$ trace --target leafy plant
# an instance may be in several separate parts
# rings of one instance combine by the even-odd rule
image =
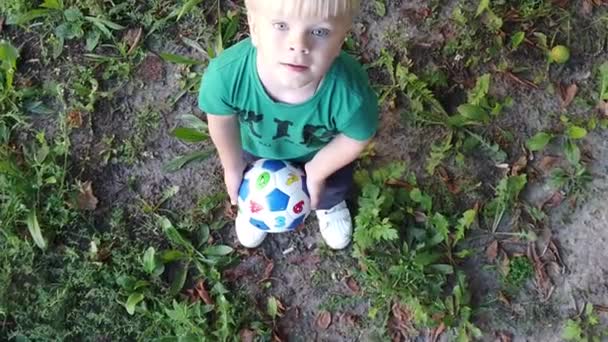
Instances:
[[[565,325],[562,332],[562,338],[567,341],[584,342],[597,342],[601,341],[608,336],[608,327],[604,327],[600,326],[600,322],[597,313],[594,312],[594,306],[590,303],[586,303],[583,308],[583,311],[577,318],[568,320]]]
[[[205,141],[209,138],[207,131],[207,124],[194,115],[188,114],[184,114],[179,117],[186,125],[175,128],[171,133],[173,136],[186,143],[197,143]],[[203,151],[196,151],[183,156],[181,156],[173,160],[163,167],[164,172],[174,172],[181,169],[190,163],[204,160],[213,154],[213,150],[205,150]]]
[[[500,224],[505,213],[515,205],[521,192],[527,183],[527,176],[523,174],[516,176],[508,176],[502,179],[501,180],[495,190],[495,197],[486,206],[485,211],[486,217],[492,218],[491,232],[496,232],[496,230]]]
[[[85,15],[80,8],[74,6],[66,8],[62,0],[44,0],[40,7],[25,13],[13,22],[8,22],[13,24],[22,25],[32,20],[39,18],[49,18],[56,25],[53,32],[56,39],[53,45],[53,57],[56,58],[61,55],[65,41],[76,39],[80,39],[86,36],[86,49],[90,51],[94,50],[98,45],[102,36],[109,40],[113,38],[112,30],[123,30],[125,27],[101,17]]]
[[[529,259],[525,256],[518,256],[511,259],[509,263],[508,270],[503,276],[503,281],[507,287],[510,291],[515,291],[519,289],[524,285],[526,281],[532,277],[534,273],[534,269],[532,264]]]

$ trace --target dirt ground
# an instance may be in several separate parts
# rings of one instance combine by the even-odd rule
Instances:
[[[186,94],[174,107],[168,104],[180,90],[180,67],[163,61],[157,54],[168,51],[194,57],[201,56],[173,42],[150,45],[146,58],[136,72],[137,77],[119,89],[111,98],[100,101],[95,114],[86,119],[83,127],[73,133],[75,173],[79,179],[92,180],[99,205],[94,217],[103,226],[112,209],[119,207],[133,208],[139,199],[158,201],[169,187],[176,186],[181,190],[167,204],[170,209],[189,209],[200,196],[223,191],[222,170],[216,156],[173,173],[164,172],[161,167],[177,156],[193,149],[168,134],[179,123],[178,116],[187,112],[205,117],[197,108],[196,94]],[[505,239],[499,242],[502,249],[524,253],[534,247],[546,263],[546,274],[550,282],[549,289],[540,290],[534,280],[529,281],[521,292],[506,302],[498,294],[500,286],[496,270],[490,267],[484,253],[491,239],[481,231],[473,230],[467,243],[476,253],[464,263],[476,305],[474,321],[484,332],[484,341],[494,341],[500,331],[511,335],[514,341],[560,341],[564,321],[577,315],[586,302],[606,307],[608,301],[608,182],[608,131],[595,130],[584,139],[583,147],[594,180],[576,204],[567,199],[548,210],[548,218],[534,230],[540,238],[530,245]],[[252,251],[239,250],[243,261],[231,272],[239,277],[231,286],[246,292],[263,307],[268,296],[279,297],[286,308],[278,324],[288,341],[380,341],[378,330],[383,323],[366,318],[369,301],[349,285],[357,266],[350,249],[334,253],[324,247],[313,216],[304,228],[292,234],[270,235],[259,249]],[[432,6],[428,1],[386,1],[386,16],[378,17],[371,3],[366,2],[355,31],[364,51],[363,58],[375,58],[382,48],[397,44],[387,33],[396,30],[407,44],[408,54],[416,66],[440,61],[425,56],[443,43],[442,27],[420,26],[412,16]],[[561,112],[559,97],[543,88],[532,89],[495,74],[491,90],[496,97],[507,94],[514,99],[513,106],[505,111],[492,128],[509,130],[517,141],[510,145],[508,164],[520,158],[525,140],[541,130],[553,129],[554,117],[547,114]],[[422,181],[434,182],[423,170],[432,143],[444,133],[440,128],[414,125],[402,119],[402,112],[407,110],[407,103],[398,103],[395,109],[383,108],[380,130],[375,140],[377,161],[404,160]],[[137,112],[156,110],[160,115],[157,128],[146,134],[144,152],[133,165],[125,165],[112,157],[105,165],[99,152],[108,147],[100,143],[105,135],[115,134],[117,142],[130,137]],[[573,25],[572,40],[573,60],[564,66],[552,69],[551,79],[575,83],[582,89],[593,80],[591,74],[599,62],[608,60],[606,45],[595,55],[576,56],[576,51],[585,51],[586,39],[576,40],[577,30]],[[480,199],[488,198],[504,172],[489,161],[471,161],[464,172],[474,174],[481,185],[458,199],[454,205],[459,208],[467,208]],[[538,171],[524,191],[523,201],[541,208],[557,191],[549,185],[547,174]],[[528,168],[534,169],[545,156],[558,153],[559,148],[553,145],[544,151],[529,156]],[[450,0],[435,7],[440,14],[437,23],[450,16],[457,1]],[[318,313],[323,310],[331,312],[332,322],[328,329],[319,329],[316,322]],[[226,227],[220,236],[227,245],[238,246],[232,227]],[[259,283],[271,263],[270,286],[262,287]],[[544,259],[552,249],[554,245],[557,252],[549,262]],[[482,64],[476,75],[491,71],[490,67]],[[608,325],[608,313],[600,312],[601,322]],[[453,72],[454,79],[467,75]],[[531,60],[523,52],[521,60]],[[205,143],[202,148],[212,148],[211,143]],[[350,204],[355,207],[355,197]]]

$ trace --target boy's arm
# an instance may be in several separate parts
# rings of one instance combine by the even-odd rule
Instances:
[[[240,136],[238,119],[236,115],[218,115],[208,114],[207,117],[209,134],[218,152],[221,163],[224,170],[224,178],[227,190],[232,205],[237,204],[238,191],[246,164],[243,158]]]
[[[355,160],[361,153],[371,139],[361,141],[350,138],[343,134],[339,134],[327,145],[316,153],[314,157],[305,165],[305,169],[307,177],[307,184],[311,199],[311,205],[314,209],[318,203],[319,198],[325,179],[336,171]]]

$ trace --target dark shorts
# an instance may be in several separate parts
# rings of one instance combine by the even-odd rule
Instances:
[[[338,170],[327,178],[325,184],[317,209],[327,210],[346,199],[350,189],[352,188],[353,183],[354,163],[351,163]],[[260,158],[245,152],[243,154],[244,159],[248,164],[252,163]],[[304,164],[293,163],[303,169],[304,169]]]

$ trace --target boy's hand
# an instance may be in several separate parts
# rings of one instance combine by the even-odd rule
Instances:
[[[243,178],[243,174],[246,167],[246,163],[244,162],[241,164],[239,164],[231,168],[226,168],[224,171],[224,179],[226,187],[227,192],[232,206],[237,204],[237,202],[239,189]]]
[[[325,179],[317,172],[311,166],[310,162],[305,164],[306,181],[306,185],[310,196],[311,204],[311,209],[316,209],[319,203],[320,197],[323,191],[325,183]]]

